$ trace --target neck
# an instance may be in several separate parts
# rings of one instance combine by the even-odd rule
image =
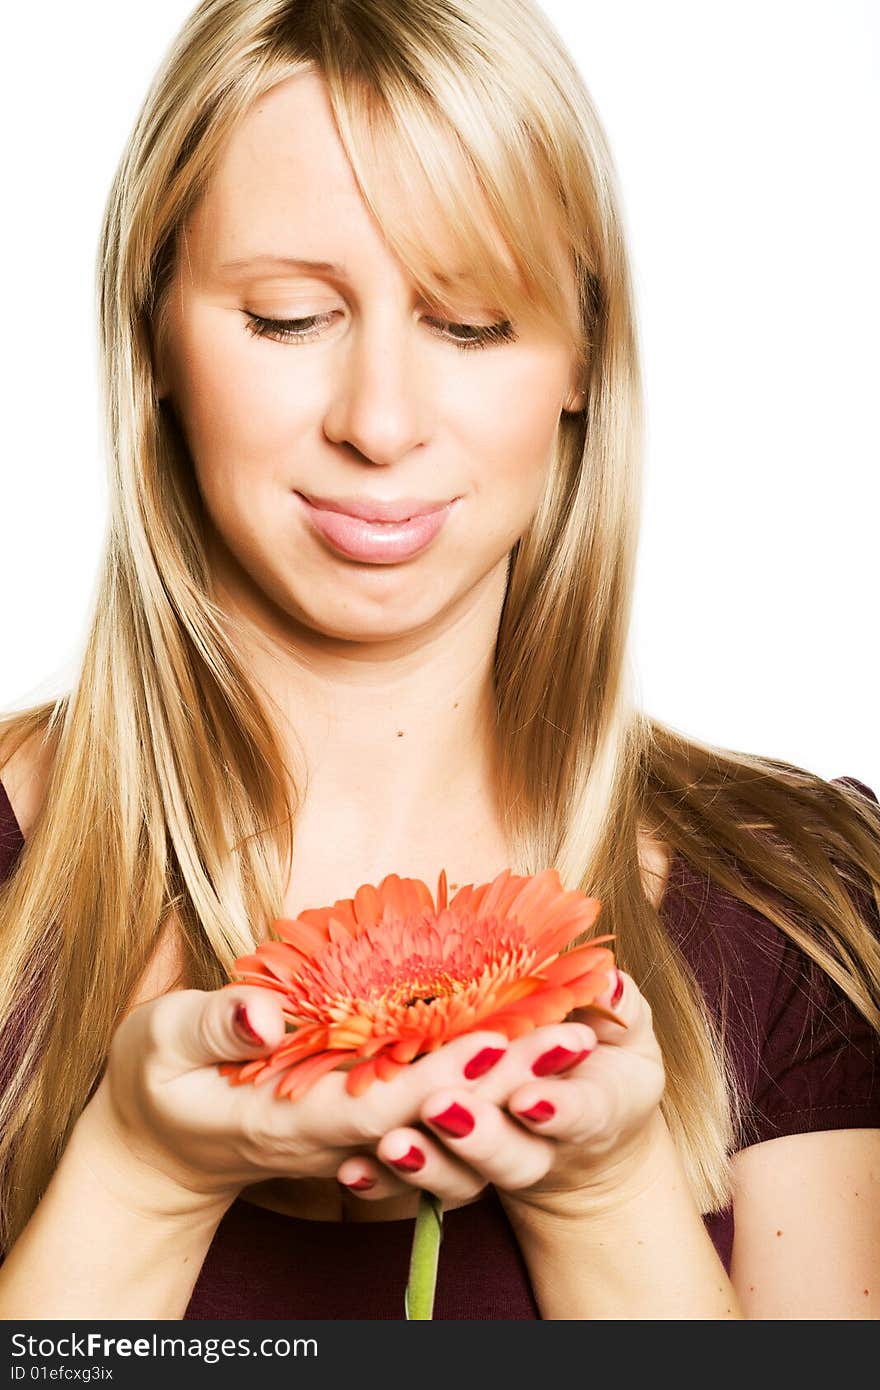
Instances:
[[[237,646],[249,675],[264,694],[301,800],[298,822],[312,818],[324,825],[334,825],[356,852],[363,846],[390,864],[396,851],[413,843],[413,826],[423,826],[425,835],[440,828],[467,802],[471,807],[492,802],[495,761],[493,657],[507,577],[506,563],[423,630],[365,641],[337,638],[298,623],[276,608],[269,616],[248,591],[217,580],[217,598],[233,620]]]

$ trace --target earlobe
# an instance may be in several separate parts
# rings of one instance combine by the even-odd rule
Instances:
[[[563,413],[579,413],[584,409],[586,401],[585,391],[580,391],[570,392],[566,398],[563,405]]]

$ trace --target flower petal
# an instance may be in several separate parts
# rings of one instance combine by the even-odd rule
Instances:
[[[373,1030],[371,1020],[356,1015],[347,1019],[344,1024],[332,1026],[328,1031],[329,1045],[336,1047],[360,1047],[366,1042],[371,1039]]]
[[[413,1060],[420,1052],[422,1045],[422,1037],[412,1036],[396,1042],[389,1048],[389,1054],[393,1060],[403,1063],[407,1063]]]
[[[391,1081],[406,1068],[404,1064],[394,1061],[388,1053],[382,1053],[375,1058],[375,1072],[378,1079],[382,1081]]]
[[[522,876],[513,875],[508,868],[499,873],[489,886],[488,890],[479,905],[479,914],[487,916],[491,914],[502,916],[506,915],[507,906],[516,896],[523,882]]]
[[[514,981],[505,989],[499,993],[495,1001],[495,1007],[505,1007],[540,990],[546,988],[545,981],[535,976],[526,976]]]
[[[359,887],[355,894],[354,901],[354,914],[359,927],[363,927],[379,920],[382,908],[382,900],[379,891],[372,884],[366,884]]]
[[[288,928],[285,940],[296,947],[300,952],[308,957],[312,957],[327,945],[329,938],[327,923],[333,910],[307,910],[298,917],[292,927]]]
[[[552,930],[540,937],[540,949],[545,958],[563,951],[568,946],[591,925],[597,913],[585,920],[580,917],[571,918],[567,917]],[[588,942],[582,942],[578,944],[594,946],[599,938],[590,938]]]
[[[337,1068],[355,1054],[351,1053],[332,1052],[317,1055],[301,1063],[284,1075],[275,1090],[275,1095],[280,1098],[287,1096],[292,1102],[307,1091],[321,1076]]]
[[[550,868],[518,885],[517,891],[507,908],[507,915],[513,917],[531,933],[541,929],[545,915],[552,906],[564,893],[557,870]]]
[[[302,959],[299,950],[284,942],[266,941],[258,947],[257,958],[275,977],[288,985],[292,985],[302,968]]]
[[[562,987],[548,989],[504,1008],[503,1013],[505,1018],[516,1016],[530,1017],[535,1027],[563,1020],[575,1005],[574,997],[567,987]]]
[[[446,871],[444,867],[440,872],[438,880],[436,909],[439,916],[447,907],[448,888]]]
[[[374,1058],[353,1067],[348,1073],[346,1079],[346,1091],[353,1096],[358,1096],[364,1093],[373,1083],[376,1078],[375,1063]]]
[[[593,948],[590,944],[573,948],[563,953],[541,971],[545,979],[554,985],[564,984],[569,980],[579,978],[595,970],[600,970],[606,973],[613,967],[613,954],[601,948]]]

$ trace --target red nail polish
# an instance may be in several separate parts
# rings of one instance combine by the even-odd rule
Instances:
[[[387,1160],[394,1166],[404,1171],[418,1171],[425,1165],[425,1157],[421,1150],[415,1146],[411,1146],[408,1152],[399,1158]]]
[[[476,1054],[463,1068],[464,1076],[468,1079],[475,1079],[483,1075],[494,1066],[501,1057],[505,1055],[505,1049],[501,1048],[486,1047]]]
[[[447,1134],[453,1137],[463,1137],[469,1134],[473,1130],[475,1122],[470,1112],[457,1103],[453,1103],[445,1110],[436,1116],[428,1117],[429,1122],[437,1127]]]
[[[234,1025],[244,1040],[249,1043],[263,1045],[265,1040],[255,1031],[250,1022],[245,1004],[239,1002],[234,1009]]]
[[[353,1181],[342,1183],[345,1187],[353,1191],[365,1191],[370,1189],[375,1186],[375,1179],[365,1176],[363,1176]]]
[[[610,1000],[610,1005],[613,1006],[618,1003],[622,995],[624,987],[624,982],[620,972],[615,969],[616,982],[615,988]]]
[[[532,1066],[533,1075],[542,1076],[553,1074],[557,1074],[573,1067],[589,1055],[589,1048],[574,1053],[569,1049],[558,1045],[537,1058]]]
[[[555,1107],[548,1101],[541,1100],[537,1102],[528,1110],[516,1112],[520,1117],[538,1123],[547,1122],[555,1113]]]

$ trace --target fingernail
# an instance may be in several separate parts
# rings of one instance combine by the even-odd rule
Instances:
[[[557,1046],[538,1057],[532,1066],[533,1075],[542,1076],[559,1073],[573,1067],[589,1055],[589,1049],[574,1052],[565,1047]]]
[[[519,1117],[538,1123],[544,1122],[550,1119],[555,1113],[555,1107],[548,1101],[541,1100],[537,1102],[528,1110],[516,1112]]]
[[[249,1019],[246,1006],[242,1003],[238,1003],[235,1008],[234,1015],[234,1024],[243,1040],[249,1043],[263,1045],[265,1040],[260,1036],[252,1026]]]
[[[423,1167],[425,1163],[425,1157],[422,1151],[416,1146],[411,1146],[408,1152],[399,1158],[387,1160],[394,1166],[404,1171],[417,1171]]]
[[[464,1076],[468,1079],[475,1079],[483,1075],[494,1066],[501,1057],[505,1055],[505,1049],[501,1048],[486,1047],[476,1054],[463,1068]]]
[[[367,1176],[363,1176],[352,1181],[343,1181],[343,1185],[347,1188],[353,1191],[365,1191],[370,1189],[375,1186],[376,1180]]]
[[[615,969],[616,980],[616,984],[612,995],[610,1001],[611,1006],[615,1005],[620,999],[622,995],[624,987],[624,982],[620,972]]]
[[[463,1137],[467,1135],[473,1130],[475,1122],[469,1111],[457,1103],[453,1103],[449,1107],[439,1114],[428,1118],[429,1123],[439,1128],[448,1135],[455,1137]]]

